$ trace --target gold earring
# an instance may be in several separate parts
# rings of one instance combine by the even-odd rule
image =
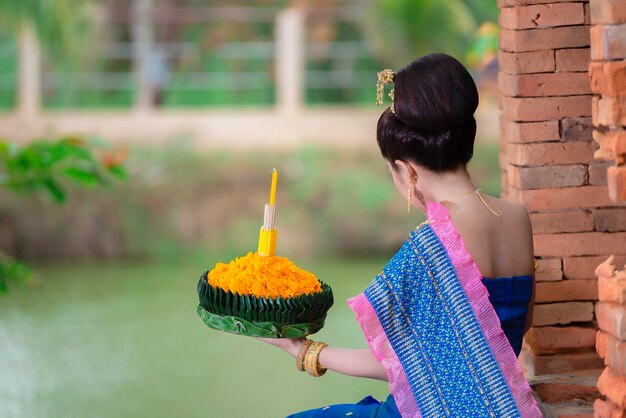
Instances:
[[[410,179],[407,195],[407,212],[410,212],[412,197],[412,193],[415,183],[417,180],[417,176],[415,176]]]

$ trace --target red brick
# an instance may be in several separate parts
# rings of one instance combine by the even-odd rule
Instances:
[[[626,62],[622,61],[617,61],[613,62],[606,62],[604,66],[604,72],[607,78],[605,87],[607,88],[603,92],[604,95],[617,96],[622,96],[626,95]]]
[[[585,184],[587,177],[587,170],[585,165],[563,165],[536,167],[521,167],[510,165],[508,169],[509,179],[509,183],[520,189],[536,189],[550,187],[564,187],[579,186]]]
[[[593,139],[599,144],[599,149],[594,152],[594,159],[615,160],[616,164],[623,164],[626,159],[626,130],[607,130],[609,131],[594,130],[592,134]]]
[[[553,3],[555,4],[536,5],[506,8],[501,9],[499,19],[499,26],[503,29],[529,29],[584,24],[584,8],[582,3]]]
[[[531,122],[570,117],[586,117],[591,116],[591,95],[578,95],[574,96],[526,98],[502,97],[503,112],[509,120]]]
[[[598,265],[594,271],[594,275],[597,277],[614,277],[616,269],[615,266],[615,256],[612,254],[604,261]]]
[[[498,56],[499,69],[503,72],[510,74],[538,73],[553,72],[556,68],[554,51],[550,50],[526,52],[510,53],[499,49]]]
[[[510,124],[501,111],[500,113],[499,111],[498,118],[500,134],[498,138],[498,142],[500,147],[500,152],[502,152],[502,147],[507,144],[508,144],[509,140],[507,136],[507,132],[510,128]],[[499,99],[501,99],[501,95],[498,95]]]
[[[509,165],[508,160],[508,154],[506,151],[507,147],[508,149],[508,144],[506,144],[506,146],[501,148],[501,152],[499,154],[499,165],[502,170],[508,170]]]
[[[523,6],[539,4],[550,3],[570,2],[573,0],[498,0],[498,6],[499,8],[519,6]]]
[[[601,396],[595,387],[597,379],[601,371],[592,370],[574,373],[540,376],[529,379],[529,384],[543,402],[553,406],[557,404],[567,405],[571,404],[572,400],[579,400],[592,401]],[[581,416],[576,415],[577,418],[581,418]],[[554,415],[560,417],[562,415]],[[591,418],[594,418],[592,413]]]
[[[582,163],[594,162],[594,153],[598,146],[595,142],[572,141],[574,142],[561,142],[518,144],[512,143],[507,146],[508,159],[511,164],[523,166],[564,165]]]
[[[591,48],[591,60],[605,60],[622,59],[626,58],[626,42],[623,41],[626,39],[626,24],[608,25],[592,25],[590,30]],[[555,49],[551,47],[549,48],[536,48],[539,49]]]
[[[617,61],[615,62],[591,62],[589,65],[589,76],[591,89],[595,94],[609,96],[626,96],[626,61]]]
[[[547,121],[535,122],[512,122],[503,117],[500,120],[501,134],[508,142],[517,143],[537,142],[554,141],[559,140],[559,121],[555,119]],[[591,140],[591,132],[589,132],[589,137]]]
[[[613,153],[616,165],[623,165],[626,161],[626,136],[619,136],[616,140],[613,145]],[[625,130],[621,132],[626,132]]]
[[[608,249],[612,253],[622,255],[626,254],[626,232],[609,233],[601,232],[581,232],[577,233],[557,234],[535,234],[533,237],[535,256],[572,256],[595,255],[604,255]]]
[[[589,117],[584,117],[582,118],[566,118],[561,121],[561,139],[565,141],[591,141],[593,128],[592,119]]]
[[[588,71],[589,73],[589,79],[591,91],[595,94],[602,95],[602,91],[605,83],[603,70],[603,66],[604,62],[600,61],[593,61],[589,63]]]
[[[626,126],[626,97],[601,97],[594,96],[592,99],[592,121],[595,126]],[[523,99],[505,98],[504,100],[525,100]],[[529,101],[533,99],[525,99]]]
[[[600,376],[598,380],[597,386],[601,394],[602,394],[619,407],[623,409],[626,408],[626,377],[618,375],[609,368],[606,368]]]
[[[541,212],[532,212],[529,214],[531,221],[533,233],[535,234],[590,231],[594,230],[594,220],[593,213],[589,210],[582,210],[578,209],[576,210]]]
[[[618,339],[622,341],[626,341],[626,307],[620,305],[604,302],[598,302],[595,307],[595,312],[599,328]]]
[[[525,336],[525,341],[531,349],[533,353],[537,355],[546,354],[553,354],[566,351],[573,351],[595,347],[596,337],[596,329],[592,327],[571,326],[567,327],[561,327],[547,326],[545,327],[532,327]]]
[[[590,45],[589,25],[579,25],[573,26],[550,28],[519,30],[502,29],[500,32],[500,48],[505,51],[514,52],[519,52],[567,48],[586,47]]]
[[[544,282],[536,284],[536,295],[535,302],[538,303],[576,301],[590,300],[594,301],[598,299],[598,287],[597,280],[564,280],[556,282]]]
[[[596,162],[588,164],[588,181],[590,185],[596,185],[603,186],[607,184],[607,170],[609,166],[613,165],[613,161],[604,161],[600,162]]]
[[[598,297],[600,301],[614,303],[620,305],[626,305],[626,278],[619,279],[614,277],[610,278],[604,277],[598,277]]]
[[[588,74],[580,72],[528,74],[514,75],[507,74],[503,72],[499,72],[499,79],[500,93],[506,96],[525,97],[556,96],[573,95],[581,95],[591,93]]]
[[[613,166],[608,168],[607,173],[607,182],[609,197],[613,202],[622,202],[626,201],[626,166]]]
[[[615,372],[626,377],[626,342],[617,340],[617,339],[609,334],[604,333],[604,345],[605,343],[604,352],[604,364],[610,368]]]
[[[623,0],[590,0],[590,6],[591,22],[595,24],[612,24],[626,22],[626,8],[624,5]]]
[[[586,1],[584,4],[584,21],[585,25],[589,25],[591,24],[591,20],[590,7],[588,3]]]
[[[559,324],[563,325],[575,322],[585,322],[593,320],[593,302],[564,302],[562,303],[538,304],[534,306],[533,317],[533,326],[542,326]]]
[[[563,269],[564,277],[568,279],[591,279],[596,277],[595,270],[600,263],[604,262],[607,258],[608,254],[600,256],[570,257],[563,257]],[[615,255],[615,264],[622,267],[626,261],[626,255]],[[609,248],[606,252],[610,252]]]
[[[587,72],[590,60],[590,48],[576,48],[572,49],[560,49],[555,51],[556,71],[561,72]]]
[[[562,262],[560,258],[550,258],[546,259],[537,259],[537,268],[535,271],[535,278],[536,282],[555,281],[562,280],[563,276],[562,266]]]
[[[521,190],[511,186],[508,191],[509,196],[512,201],[521,203],[530,211],[536,211],[562,209],[584,208],[595,207],[613,206],[616,204],[609,199],[607,187],[599,186],[584,186],[568,188],[558,188],[525,190]]]
[[[626,412],[615,405],[615,404],[608,400],[596,399],[594,403],[594,418],[626,418]]]
[[[595,229],[599,231],[608,232],[617,232],[626,230],[626,208],[608,208],[604,209],[595,209],[593,212],[595,223]]]
[[[595,351],[580,352],[572,353],[561,353],[553,355],[534,355],[531,351],[526,351],[519,359],[522,364],[522,368],[526,371],[526,375],[531,376],[572,372],[574,371],[601,368],[603,364],[601,359]]]
[[[596,351],[601,358],[604,359],[606,358],[607,349],[608,341],[608,334],[605,332],[601,330],[597,330],[596,334],[595,345]]]

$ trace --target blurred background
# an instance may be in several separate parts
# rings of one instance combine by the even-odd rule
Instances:
[[[382,400],[388,395],[387,383],[329,373],[319,380],[298,372],[288,354],[254,339],[209,330],[195,314],[197,277],[217,263],[255,250],[273,166],[280,172],[277,201],[278,251],[334,287],[335,301],[323,329],[312,338],[334,345],[365,348],[366,342],[345,300],[363,290],[424,216],[406,212],[405,200],[397,193],[376,144],[375,126],[383,107],[376,107],[376,72],[386,68],[397,69],[423,54],[446,51],[468,66],[480,90],[477,143],[470,169],[474,182],[488,194],[499,196],[497,61],[497,0],[319,0],[315,1],[221,0],[3,0],[0,4],[0,417],[241,417],[250,415],[274,417],[335,403],[353,403],[370,394]]]

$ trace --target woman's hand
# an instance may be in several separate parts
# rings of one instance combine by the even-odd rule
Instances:
[[[318,364],[329,369],[346,375],[358,377],[365,377],[379,380],[388,381],[388,377],[385,369],[382,365],[375,357],[370,349],[350,349],[331,346],[327,346],[319,352]],[[257,339],[282,349],[295,358],[296,358],[301,345],[305,340],[305,338],[268,338],[256,337]]]
[[[265,342],[269,344],[280,348],[288,353],[293,356],[296,357],[298,351],[305,338],[270,338],[256,337],[257,339]]]

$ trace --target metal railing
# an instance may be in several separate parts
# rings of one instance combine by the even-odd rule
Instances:
[[[27,93],[38,100],[41,108],[70,109],[81,107],[105,108],[202,107],[249,105],[281,107],[280,101],[289,96],[287,106],[304,106],[308,104],[372,102],[363,92],[371,91],[376,63],[359,30],[359,22],[363,15],[363,8],[350,6],[319,11],[283,10],[272,7],[208,7],[186,6],[163,8],[158,0],[135,0],[114,9],[107,9],[99,21],[107,31],[93,30],[102,35],[84,47],[79,66],[69,68],[56,57],[41,53],[41,58],[34,61],[40,67],[17,74],[16,66],[11,67],[7,62],[16,62],[29,46],[29,42],[21,42],[21,48],[10,47],[14,42],[0,38],[0,108],[10,108],[19,102],[18,79],[29,73],[38,73],[40,81],[27,88],[40,90]],[[346,39],[329,38],[322,41],[310,37],[312,26],[322,24],[333,28],[348,27],[351,35]]]

